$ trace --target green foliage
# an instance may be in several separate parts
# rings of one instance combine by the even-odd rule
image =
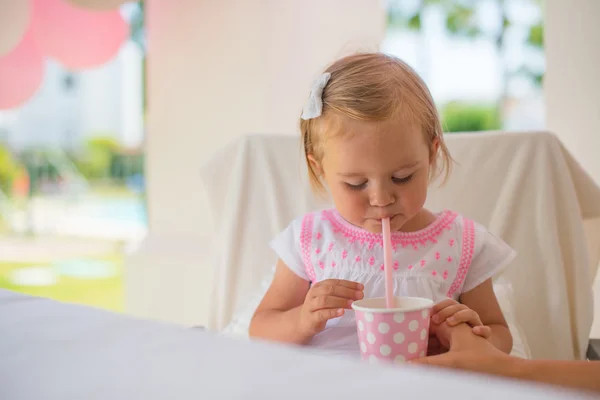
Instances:
[[[497,5],[501,8],[502,28],[498,34],[492,34],[483,30],[477,19],[477,8],[481,2],[473,0],[422,0],[418,2],[415,11],[407,12],[402,5],[402,0],[393,1],[388,11],[388,25],[394,28],[400,28],[418,32],[423,29],[423,16],[431,6],[443,12],[445,29],[452,36],[470,39],[486,36],[499,50],[503,48],[505,40],[505,34],[513,27],[513,23],[507,15],[506,6],[502,0],[496,0]],[[529,46],[543,51],[543,39],[544,33],[543,22],[539,21],[536,25],[528,27],[529,31],[526,41]],[[520,72],[524,76],[529,79],[537,86],[541,86],[543,78],[543,73],[530,70],[528,66],[523,66]],[[529,0],[537,3],[538,7],[542,7],[540,0]]]
[[[83,152],[72,157],[73,161],[80,172],[89,180],[100,180],[108,178],[118,180],[124,180],[133,175],[143,175],[144,171],[144,158],[142,153],[134,152],[133,153],[124,151],[118,143],[114,139],[107,137],[97,137],[91,139],[87,142]]]
[[[418,31],[421,30],[422,25],[421,20],[421,14],[417,13],[410,18],[408,19],[407,24],[409,29],[414,31]]]
[[[139,153],[137,154],[119,154],[114,157],[110,172],[112,178],[123,181],[132,176],[137,175],[144,175],[144,155]]]
[[[530,27],[527,39],[527,43],[532,46],[539,49],[543,49],[544,43],[544,28],[542,22],[537,24]]]
[[[11,190],[14,179],[16,178],[18,174],[20,169],[20,165],[17,159],[13,156],[11,152],[6,146],[0,145],[0,189],[5,192],[9,192]]]
[[[481,35],[481,30],[478,26],[475,16],[475,7],[466,6],[461,4],[452,4],[446,7],[446,30],[453,35],[458,35],[470,38],[475,38]]]
[[[495,105],[481,105],[459,102],[452,102],[445,105],[442,110],[442,124],[446,132],[472,132],[488,130],[495,130],[500,129],[501,125],[500,117],[500,113]]]
[[[113,158],[118,151],[120,147],[117,141],[109,137],[104,137],[100,136],[88,140],[82,153],[74,157],[73,161],[78,169],[87,179],[96,180],[106,178],[110,176],[110,170]]]

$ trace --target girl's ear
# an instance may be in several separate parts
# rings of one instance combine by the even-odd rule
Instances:
[[[437,158],[438,150],[439,150],[440,142],[438,137],[435,137],[432,142],[430,152],[430,165],[432,165],[436,162]]]
[[[323,176],[323,170],[321,165],[315,158],[312,154],[308,154],[307,158],[310,164],[311,168],[314,172],[316,176],[320,178],[321,177]]]

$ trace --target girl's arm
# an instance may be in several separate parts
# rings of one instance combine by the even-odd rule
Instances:
[[[494,292],[492,280],[488,279],[478,286],[468,292],[463,293],[460,297],[461,303],[478,313],[482,323],[490,328],[492,333],[489,339],[496,347],[506,353],[510,353],[512,349],[513,343],[512,336]]]
[[[362,299],[364,286],[360,283],[337,279],[329,279],[318,282],[311,286],[308,281],[299,277],[286,266],[280,259],[277,265],[273,282],[258,308],[251,322],[249,331],[250,336],[296,344],[307,344],[313,336],[325,329],[328,320],[342,316],[350,308],[353,301]]]
[[[300,314],[301,308],[309,289],[310,283],[299,277],[288,268],[282,260],[278,260],[274,277],[271,285],[257,309],[250,323],[249,332],[250,336],[265,339],[297,344],[304,344],[313,337],[300,328]]]

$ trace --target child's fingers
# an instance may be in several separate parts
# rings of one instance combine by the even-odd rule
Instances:
[[[320,297],[315,297],[309,300],[309,310],[313,312],[324,309],[340,309],[338,308],[346,309],[351,309],[352,300],[345,298],[333,296],[318,296]]]
[[[483,324],[477,312],[469,308],[465,308],[457,312],[446,320],[449,326],[455,326],[461,323],[467,323],[473,326],[479,326]]]
[[[468,307],[464,305],[459,303],[454,304],[446,307],[432,316],[433,323],[439,324],[443,323],[447,319],[460,311],[468,309]]]
[[[345,313],[345,310],[341,308],[337,309],[323,309],[313,312],[313,317],[316,321],[316,323],[320,323],[327,322],[328,320],[340,317]]]
[[[319,285],[321,286],[316,286],[310,290],[308,297],[318,297],[331,296],[349,299],[350,300],[361,300],[364,296],[364,292],[352,289],[345,286],[339,285]]]
[[[490,338],[492,334],[492,331],[490,327],[482,325],[483,326],[475,326],[473,329],[474,334],[475,334],[482,337],[486,339]]]
[[[438,313],[447,307],[455,305],[459,303],[454,300],[450,299],[448,299],[436,304],[432,309],[432,315],[434,315]]]

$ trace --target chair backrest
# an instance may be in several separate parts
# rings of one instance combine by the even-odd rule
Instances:
[[[541,132],[505,133],[447,134],[447,144],[457,163],[447,183],[440,187],[434,182],[429,191],[427,205],[431,210],[452,209],[487,226],[489,230],[501,237],[517,250],[519,256],[502,274],[513,285],[518,319],[528,339],[533,356],[561,359],[582,358],[585,351],[593,316],[592,283],[589,264],[597,265],[599,260],[589,260],[583,221],[600,217],[600,190],[578,165],[553,135]],[[294,218],[308,211],[326,206],[327,200],[315,198],[310,191],[299,138],[285,135],[248,135],[235,141],[215,155],[203,168],[202,172],[216,229],[215,279],[210,324],[212,328],[221,329],[228,323],[234,312],[244,304],[277,259],[268,246],[269,241]]]

